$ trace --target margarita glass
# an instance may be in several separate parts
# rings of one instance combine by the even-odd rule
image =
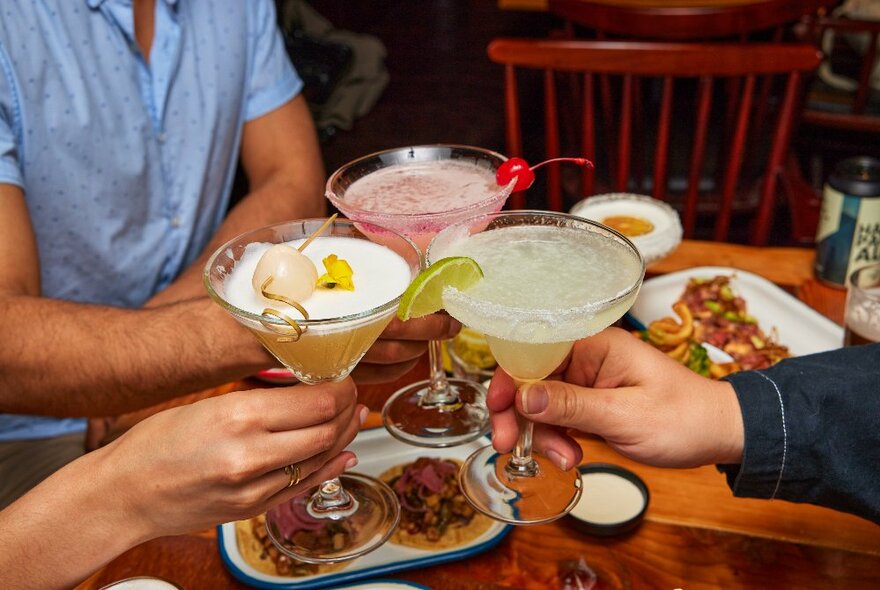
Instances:
[[[568,355],[575,341],[596,333],[617,321],[634,302],[644,276],[644,263],[635,245],[619,233],[596,222],[565,214],[534,211],[516,211],[479,216],[457,223],[437,234],[427,254],[432,263],[449,256],[467,256],[478,262],[485,276],[472,287],[463,291],[446,285],[442,297],[445,310],[467,326],[483,333],[499,366],[512,376],[518,387],[537,382],[551,374]],[[532,449],[533,423],[517,415],[521,434],[512,453],[500,454],[488,445],[469,456],[458,475],[462,491],[477,510],[491,517],[514,524],[538,524],[555,520],[570,511],[581,495],[580,473],[575,469],[564,471]]]
[[[237,320],[251,331],[265,347],[301,381],[308,384],[338,381],[346,378],[393,317],[402,293],[421,267],[422,259],[419,251],[409,239],[384,229],[382,239],[394,249],[374,243],[348,220],[309,219],[272,225],[239,236],[218,249],[206,264],[204,279],[210,296]],[[378,479],[355,473],[346,473],[270,510],[266,516],[268,533],[280,551],[294,559],[310,563],[331,563],[354,558],[374,550],[387,540],[399,522],[399,505],[394,491]],[[334,253],[349,262],[354,271],[355,290],[319,289],[305,301],[292,303],[283,296],[275,296],[270,282],[262,288],[263,295],[274,295],[267,299],[255,291],[251,281],[262,254],[275,244],[287,244],[296,248],[324,226],[328,226],[301,251],[320,268],[324,257]],[[312,537],[292,534],[300,524],[303,530],[316,531],[327,525],[340,532],[332,547],[316,546]]]
[[[425,145],[388,150],[363,157],[340,168],[328,179],[326,196],[347,218],[357,221],[364,233],[375,234],[374,225],[391,228],[410,238],[425,252],[432,238],[442,229],[457,221],[476,215],[501,210],[515,182],[501,188],[495,180],[497,169],[507,158],[492,151],[474,147],[451,145]],[[481,384],[469,379],[448,379],[443,367],[440,340],[429,342],[430,379],[411,384],[394,393],[383,407],[383,422],[393,436],[410,444],[427,447],[445,447],[466,443],[488,432],[488,411],[485,405],[486,388]]]

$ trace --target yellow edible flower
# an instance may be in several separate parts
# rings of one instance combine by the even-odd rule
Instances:
[[[353,278],[353,271],[348,263],[343,259],[339,259],[335,254],[331,254],[322,260],[327,272],[327,273],[319,277],[316,286],[330,289],[338,287],[347,290],[354,290]]]

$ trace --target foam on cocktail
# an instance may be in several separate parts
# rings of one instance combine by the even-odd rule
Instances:
[[[536,226],[507,227],[479,233],[452,242],[431,253],[432,259],[456,255],[473,257],[484,271],[484,279],[464,293],[450,286],[443,291],[444,307],[459,321],[490,336],[519,342],[544,343],[571,341],[588,336],[606,327],[622,315],[618,310],[628,308],[636,294],[632,288],[641,270],[641,262],[628,246],[604,235],[567,228]]]
[[[493,170],[465,161],[449,159],[426,161],[394,165],[379,169],[353,182],[345,191],[344,204],[339,206],[353,219],[364,221],[363,216],[355,211],[349,211],[348,207],[380,216],[373,221],[391,227],[408,236],[424,253],[435,234],[455,220],[454,213],[496,197],[503,189],[498,186]],[[499,200],[493,210],[500,208],[504,200]],[[363,229],[367,233],[371,233],[369,229]]]
[[[467,162],[455,160],[435,160],[424,162],[395,165],[375,171],[357,180],[346,189],[345,201],[357,209],[387,213],[410,214],[438,213],[460,208],[488,199],[499,191],[493,170]]]
[[[324,273],[323,259],[332,254],[346,260],[354,271],[355,290],[318,288],[308,298],[298,302],[308,311],[310,320],[337,318],[360,313],[380,306],[398,297],[406,288],[410,281],[411,273],[409,266],[402,257],[388,248],[365,240],[341,237],[319,237],[310,243],[303,252],[314,264],[320,274]],[[252,284],[252,278],[260,258],[273,245],[268,243],[250,243],[224,283],[224,296],[229,303],[241,309],[259,316],[266,307],[279,308],[285,304],[268,300],[255,290]],[[286,243],[294,248],[298,247],[304,240],[296,240]],[[298,320],[299,314],[291,310],[291,316]]]

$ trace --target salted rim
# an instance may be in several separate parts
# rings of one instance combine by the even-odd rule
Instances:
[[[640,269],[633,284],[603,299],[563,310],[557,309],[542,309],[508,306],[475,298],[452,286],[443,287],[444,306],[448,299],[465,307],[469,315],[475,312],[483,319],[490,318],[486,323],[506,322],[508,329],[504,331],[485,330],[482,321],[478,322],[482,327],[471,326],[487,335],[502,339],[513,340],[524,331],[551,328],[555,335],[551,338],[540,339],[539,343],[551,343],[575,340],[589,336],[594,332],[578,328],[593,319],[596,314],[637,292],[642,284],[646,265],[643,255],[631,240],[619,232],[596,221],[568,214],[536,210],[517,210],[479,215],[456,223],[442,231],[450,234],[484,217],[490,219],[534,215],[575,219],[594,227],[591,231],[605,234],[638,258]],[[499,229],[526,227],[518,225],[510,225]],[[429,247],[427,258],[431,260],[431,248]],[[465,228],[462,239],[469,237]]]

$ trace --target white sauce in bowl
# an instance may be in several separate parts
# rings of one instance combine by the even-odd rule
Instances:
[[[587,522],[603,525],[611,525],[623,523],[638,515],[645,505],[645,498],[643,492],[637,485],[625,478],[612,473],[598,472],[582,473],[582,496],[571,512],[574,517]]]

